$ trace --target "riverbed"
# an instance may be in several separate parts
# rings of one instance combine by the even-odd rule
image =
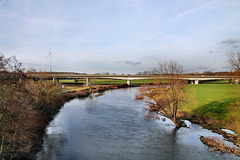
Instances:
[[[47,128],[42,149],[37,155],[38,160],[46,159],[51,160],[75,160],[96,159],[100,160],[131,159],[137,160],[174,159],[182,160],[191,159],[240,159],[240,158],[229,154],[223,154],[216,151],[213,152],[199,140],[199,136],[213,136],[221,138],[221,136],[204,129],[200,126],[187,121],[189,128],[181,128],[176,130],[173,124],[168,120],[163,120],[161,116],[159,120],[155,119],[157,113],[152,113],[145,109],[148,105],[142,101],[135,100],[135,96],[137,92],[138,88],[127,88],[123,89],[119,89],[106,91],[102,94],[96,94],[91,97],[75,99],[65,104],[60,111],[50,123]]]

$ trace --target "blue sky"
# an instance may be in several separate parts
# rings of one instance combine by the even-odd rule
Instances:
[[[216,0],[212,1],[208,0],[152,0],[0,0],[0,53],[8,57],[14,54],[21,63],[27,68],[31,67],[40,70],[48,70],[49,66],[49,48],[51,48],[52,56],[53,71],[67,71],[93,73],[99,72],[122,73],[135,73],[139,71],[152,70],[157,63],[173,60],[184,66],[184,69],[189,72],[216,71],[224,71],[229,70],[226,58],[226,53],[240,51],[240,0]]]

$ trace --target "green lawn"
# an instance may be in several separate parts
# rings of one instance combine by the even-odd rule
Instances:
[[[197,85],[187,85],[186,90],[187,102],[183,104],[182,109],[183,110],[203,116],[206,115],[212,118],[222,121],[227,121],[232,115],[233,114],[229,112],[229,107],[231,107],[235,102],[240,100],[240,85],[232,84],[201,84]],[[240,108],[237,108],[239,109],[235,111],[240,113]]]
[[[200,84],[229,84],[229,80],[214,80],[212,81],[201,81]]]
[[[103,85],[118,84],[123,84],[127,83],[126,80],[119,80],[105,79],[92,79],[89,81],[93,84],[98,85]]]
[[[59,80],[60,83],[85,83],[85,80],[83,79],[79,79],[76,81],[75,79],[71,79],[69,80]]]
[[[152,83],[156,80],[150,79],[144,79],[140,80],[132,80],[131,83],[134,84],[147,84]]]

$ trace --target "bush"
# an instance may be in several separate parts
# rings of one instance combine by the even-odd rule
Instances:
[[[48,106],[54,106],[57,102],[57,94],[58,86],[46,84],[35,81],[28,79],[27,75],[18,67],[12,67],[15,66],[20,66],[15,58],[5,58],[4,56],[0,56],[0,123],[0,159],[17,159],[26,158],[26,155],[30,153],[32,148],[37,141],[42,139],[42,134],[39,134],[39,132],[43,132],[46,124],[40,115],[47,110],[48,112],[52,108]]]

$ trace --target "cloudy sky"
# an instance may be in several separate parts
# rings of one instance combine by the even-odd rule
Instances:
[[[49,70],[49,48],[51,49],[52,57],[53,71],[68,71],[94,73],[98,72],[123,73],[135,73],[139,71],[150,70],[159,62],[163,62],[173,60],[184,66],[185,70],[190,72],[194,71],[224,71],[228,70],[226,60],[226,53],[240,51],[240,0],[148,0],[0,0],[0,52],[7,57],[15,55],[19,61],[23,63],[26,68],[32,67],[41,70]]]

